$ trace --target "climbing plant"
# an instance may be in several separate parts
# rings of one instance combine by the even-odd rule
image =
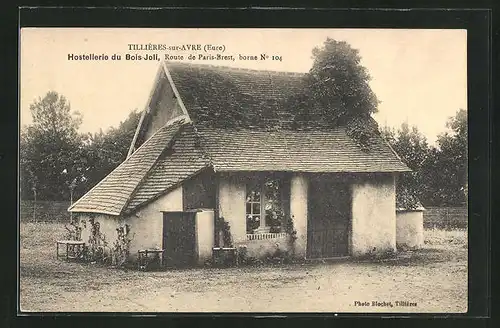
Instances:
[[[231,236],[230,226],[228,222],[222,217],[219,217],[216,223],[217,225],[217,231],[221,232],[222,234],[223,243],[223,247],[233,247],[232,234]]]
[[[132,240],[130,236],[130,227],[127,223],[125,226],[120,227],[116,229],[117,233],[117,238],[113,244],[112,255],[112,259],[113,265],[118,266],[116,267],[121,267],[126,264],[129,257],[130,251],[130,244]]]
[[[82,229],[80,225],[74,221],[69,224],[70,225],[65,225],[66,233],[65,238],[68,240],[81,240],[81,235]]]
[[[87,249],[86,256],[88,261],[104,262],[102,263],[109,261],[108,255],[106,253],[105,249],[108,248],[108,243],[106,239],[105,235],[100,232],[100,223],[96,222],[94,218],[89,219],[90,228],[90,232],[89,236]]]
[[[288,244],[291,251],[293,252],[296,239],[297,239],[297,232],[294,226],[294,217],[293,215],[291,216],[285,216],[284,225],[285,232],[288,234]]]

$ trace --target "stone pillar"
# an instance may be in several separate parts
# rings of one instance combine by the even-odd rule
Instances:
[[[354,256],[360,256],[368,254],[378,254],[396,251],[396,219],[395,196],[395,181],[394,176],[387,174],[382,175],[366,177],[361,178],[352,185],[352,225],[351,254]]]
[[[302,258],[306,257],[307,237],[308,202],[308,181],[306,176],[302,174],[295,174],[291,177],[290,190],[290,213],[294,221],[294,226],[297,232],[297,239],[295,242],[295,255]]]
[[[214,210],[204,210],[196,213],[196,246],[198,258],[198,264],[202,265],[208,260],[212,259],[212,249],[214,246]]]
[[[398,247],[405,247],[415,249],[421,248],[424,244],[423,212],[423,208],[419,208],[415,210],[398,210],[396,213],[396,217],[397,223],[396,242]]]

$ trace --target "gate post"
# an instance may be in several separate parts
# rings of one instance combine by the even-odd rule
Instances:
[[[197,212],[195,217],[196,233],[196,240],[197,260],[199,265],[203,265],[212,258],[212,249],[214,246],[214,210],[202,210]]]

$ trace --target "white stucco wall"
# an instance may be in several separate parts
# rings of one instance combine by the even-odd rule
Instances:
[[[290,215],[293,217],[295,230],[297,231],[297,238],[295,242],[295,256],[300,257],[305,257],[306,253],[307,239],[307,229],[308,207],[308,181],[306,176],[301,174],[295,174],[291,177],[290,190]]]
[[[212,249],[214,246],[214,211],[210,210],[205,210],[196,213],[196,244],[198,259],[198,264],[202,265],[208,260],[212,259]]]
[[[131,229],[132,239],[130,246],[130,255],[136,258],[138,249],[153,248],[162,248],[163,238],[163,214],[161,211],[183,211],[183,202],[182,187],[178,187],[143,207],[137,212],[126,218],[124,221],[129,224]]]
[[[105,237],[109,248],[113,247],[113,244],[116,240],[118,235],[116,229],[127,224],[130,226],[131,241],[130,246],[130,252],[131,260],[136,260],[138,249],[153,248],[162,248],[163,238],[163,213],[160,211],[182,211],[182,188],[179,187],[164,195],[142,208],[136,213],[124,218],[118,218],[117,216],[105,215],[95,215],[83,213],[77,215],[82,229],[82,240],[88,242],[90,234],[90,225],[89,220],[92,215],[95,221],[100,223],[100,231]]]
[[[225,175],[220,177],[218,189],[219,208],[220,214],[229,224],[234,246],[237,247],[246,245],[249,257],[263,257],[276,250],[278,243],[281,250],[289,250],[287,239],[282,237],[258,240],[247,240],[246,228],[245,209],[246,183],[247,177],[240,175]],[[306,176],[298,174],[291,178],[290,193],[290,212],[294,217],[294,225],[297,232],[297,238],[294,251],[296,257],[305,257],[306,246],[307,242],[307,200],[308,184]]]
[[[424,244],[423,212],[424,211],[397,211],[396,216],[396,243],[398,247],[421,248]]]
[[[384,174],[376,177],[361,177],[352,184],[352,221],[351,254],[354,256],[360,256],[369,253],[382,253],[388,251],[396,251],[396,219],[395,196],[395,180],[393,174]]]
[[[81,239],[87,244],[90,236],[90,227],[89,222],[90,216],[85,213],[76,213],[72,215],[74,216],[72,217],[76,218],[76,222],[79,224],[82,229],[81,235]]]
[[[247,256],[254,258],[264,258],[275,253],[278,249],[281,251],[291,251],[288,241],[288,236],[284,236],[280,237],[258,240],[249,240],[245,243],[240,243],[245,245],[247,248]]]
[[[246,185],[244,180],[236,176],[221,176],[218,187],[219,197],[219,215],[225,219],[230,224],[230,229],[234,244],[242,243],[246,242],[246,231],[245,208],[245,201]]]

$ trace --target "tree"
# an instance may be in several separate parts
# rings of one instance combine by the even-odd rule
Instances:
[[[33,199],[35,189],[39,200],[70,200],[70,189],[75,199],[80,197],[114,169],[125,159],[140,116],[139,111],[133,111],[117,128],[112,127],[105,133],[101,131],[93,134],[80,134],[78,130],[82,122],[82,116],[77,112],[72,112],[70,105],[64,96],[60,95],[56,92],[50,91],[42,98],[38,98],[30,107],[33,123],[22,128],[20,139],[20,190],[22,199]]]
[[[82,151],[78,129],[82,121],[81,115],[77,112],[72,112],[70,106],[65,97],[53,91],[49,91],[43,98],[39,97],[30,107],[33,123],[29,126],[23,128],[21,132],[20,145],[21,196],[26,199],[30,199],[33,195],[32,191],[35,187],[39,199],[51,200],[62,199],[69,199],[69,187],[73,180],[78,179],[82,172],[78,164],[78,158]]]
[[[407,208],[413,208],[417,206],[420,200],[424,201],[427,197],[427,189],[424,182],[425,178],[422,170],[424,163],[428,160],[430,152],[430,148],[424,135],[420,132],[416,126],[409,127],[408,123],[403,123],[400,129],[396,131],[387,127],[382,130],[382,135],[388,142],[395,151],[412,171],[400,175],[397,186],[397,199],[398,205]]]
[[[467,119],[467,111],[463,109],[459,109],[455,116],[448,119],[446,126],[450,131],[443,133],[437,137],[437,146],[431,155],[429,160],[424,168],[425,174],[429,177],[427,182],[432,192],[432,200],[433,205],[461,205],[467,202],[468,188],[468,176],[467,172],[468,168]]]
[[[370,79],[367,69],[360,64],[361,58],[357,49],[353,49],[348,43],[327,38],[322,48],[317,47],[313,49],[312,53],[314,61],[313,65],[306,77],[315,103],[327,118],[333,122],[344,115],[351,116],[376,113],[378,102],[368,83]]]
[[[294,117],[295,128],[315,122],[317,126],[333,127],[342,124],[347,124],[347,133],[362,145],[367,145],[371,136],[379,133],[377,123],[371,118],[371,114],[377,112],[378,101],[376,96],[369,86],[370,76],[366,68],[360,64],[361,58],[357,49],[353,49],[347,42],[327,38],[322,47],[317,47],[312,50],[313,65],[308,74],[304,75],[304,83],[306,87],[304,92],[293,97],[292,102],[296,105],[289,107],[297,109]]]
[[[420,169],[423,163],[427,158],[429,150],[429,146],[426,137],[420,132],[416,126],[412,126],[411,129],[407,123],[403,123],[397,133],[395,140],[397,140],[393,145],[394,149],[399,156],[404,159],[409,168],[416,171]]]
[[[416,127],[410,128],[405,122],[398,131],[386,128],[381,132],[384,137],[413,172],[401,174],[397,185],[398,201],[406,203],[405,198],[409,199],[410,204],[418,198],[426,206],[452,206],[463,205],[467,200],[468,191],[467,172],[467,112],[461,108],[455,116],[448,119],[446,126],[450,131],[438,135],[436,146],[430,146],[425,138]]]

